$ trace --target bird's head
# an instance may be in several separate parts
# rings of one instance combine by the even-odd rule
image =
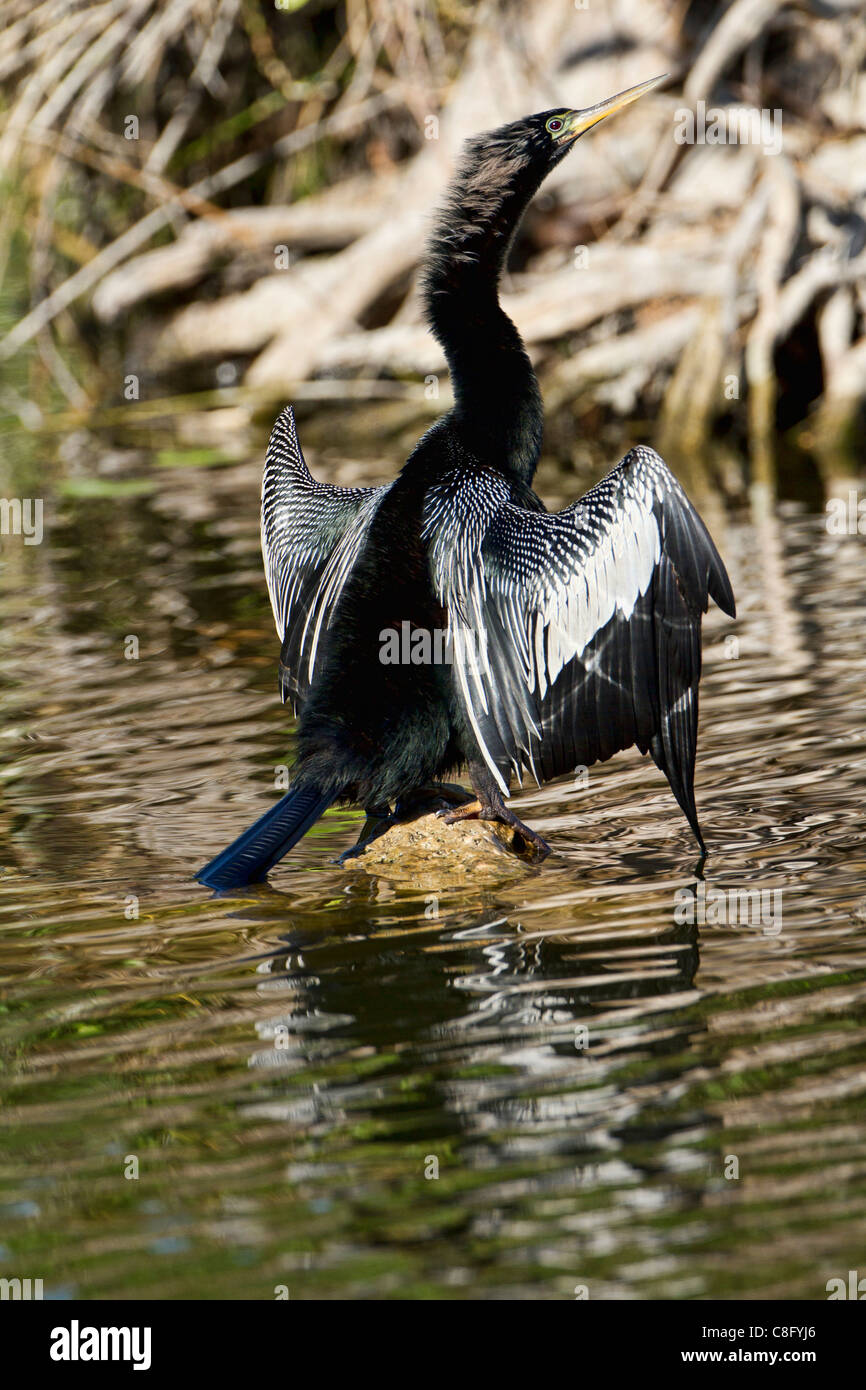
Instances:
[[[495,196],[495,191],[511,184],[533,184],[536,189],[549,172],[571,149],[579,137],[608,117],[623,109],[666,79],[665,74],[634,86],[585,109],[553,108],[518,120],[473,138],[467,143],[463,178],[473,191]]]
[[[423,283],[428,318],[434,333],[445,346],[464,334],[467,321],[479,312],[477,302],[495,296],[499,278],[513,236],[527,205],[545,179],[583,133],[624,108],[666,79],[666,74],[629,88],[586,109],[552,108],[470,138],[463,147],[462,158],[434,224]]]
[[[577,140],[595,125],[629,106],[666,79],[667,73],[634,86],[578,111],[555,107],[548,111],[543,111],[515,124],[524,126],[526,146],[531,158],[547,171],[563,159]]]

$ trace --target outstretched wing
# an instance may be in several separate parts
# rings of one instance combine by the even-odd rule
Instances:
[[[606,758],[634,744],[660,766],[701,845],[693,788],[701,659],[700,626],[710,595],[727,614],[734,615],[734,599],[728,576],[705,526],[662,459],[651,449],[638,447],[578,502],[555,514],[524,510],[510,501],[507,481],[493,470],[457,469],[428,492],[425,532],[429,540],[434,585],[449,614],[455,680],[484,759],[507,794],[509,773],[529,769],[540,782]]]
[[[283,699],[290,698],[297,712],[309,689],[323,633],[330,624],[344,585],[363,544],[372,518],[387,488],[341,488],[316,481],[309,472],[298,441],[292,408],[287,406],[276,420],[268,445],[262,488],[261,523],[262,551],[271,604],[282,645],[280,661],[280,686]]]

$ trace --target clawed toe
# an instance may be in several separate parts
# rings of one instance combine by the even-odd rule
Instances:
[[[477,817],[482,817],[486,808],[482,806],[479,800],[474,800],[452,809],[447,809],[437,812],[437,816],[447,824],[452,824],[460,821]]]
[[[536,832],[526,825],[512,812],[504,806],[498,807],[483,808],[481,815],[482,819],[494,821],[507,826],[514,830],[519,838],[527,845],[533,847],[539,857],[543,858],[551,853],[551,846]]]
[[[551,846],[536,832],[522,822],[504,806],[500,806],[476,800],[458,808],[440,811],[436,814],[448,825],[472,818],[477,818],[483,821],[499,823],[512,828],[523,842],[534,849],[537,856],[542,858],[551,853]]]
[[[514,828],[523,839],[533,846],[541,858],[547,857],[552,851],[552,847],[536,832],[519,822]]]

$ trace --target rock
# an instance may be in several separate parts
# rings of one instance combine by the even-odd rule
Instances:
[[[375,839],[360,854],[346,861],[346,867],[356,866],[370,873],[419,889],[432,889],[470,884],[492,884],[521,875],[540,858],[533,846],[528,846],[513,828],[495,823],[469,820],[449,824],[435,814],[424,814],[415,819],[394,825]]]

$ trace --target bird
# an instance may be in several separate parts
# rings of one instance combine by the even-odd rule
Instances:
[[[423,796],[440,796],[439,813],[449,823],[473,816],[511,826],[528,855],[542,857],[551,847],[508,806],[512,782],[530,774],[540,785],[635,746],[662,770],[704,856],[694,793],[702,619],[711,599],[732,618],[736,604],[727,572],[707,529],[670,469],[652,448],[637,445],[582,498],[552,513],[531,488],[542,446],[543,408],[539,385],[520,333],[499,303],[499,284],[517,228],[539,186],[586,132],[660,83],[656,77],[586,109],[551,108],[469,139],[433,225],[420,284],[425,317],[450,369],[454,405],[425,432],[394,480],[378,487],[345,488],[317,481],[305,463],[291,406],[278,416],[268,444],[262,485],[261,532],[265,572],[280,645],[279,690],[297,714],[296,757],[288,792],[195,876],[212,890],[229,891],[260,881],[334,803],[353,802],[385,824],[411,812]],[[444,779],[466,767],[475,796],[461,795]]]

